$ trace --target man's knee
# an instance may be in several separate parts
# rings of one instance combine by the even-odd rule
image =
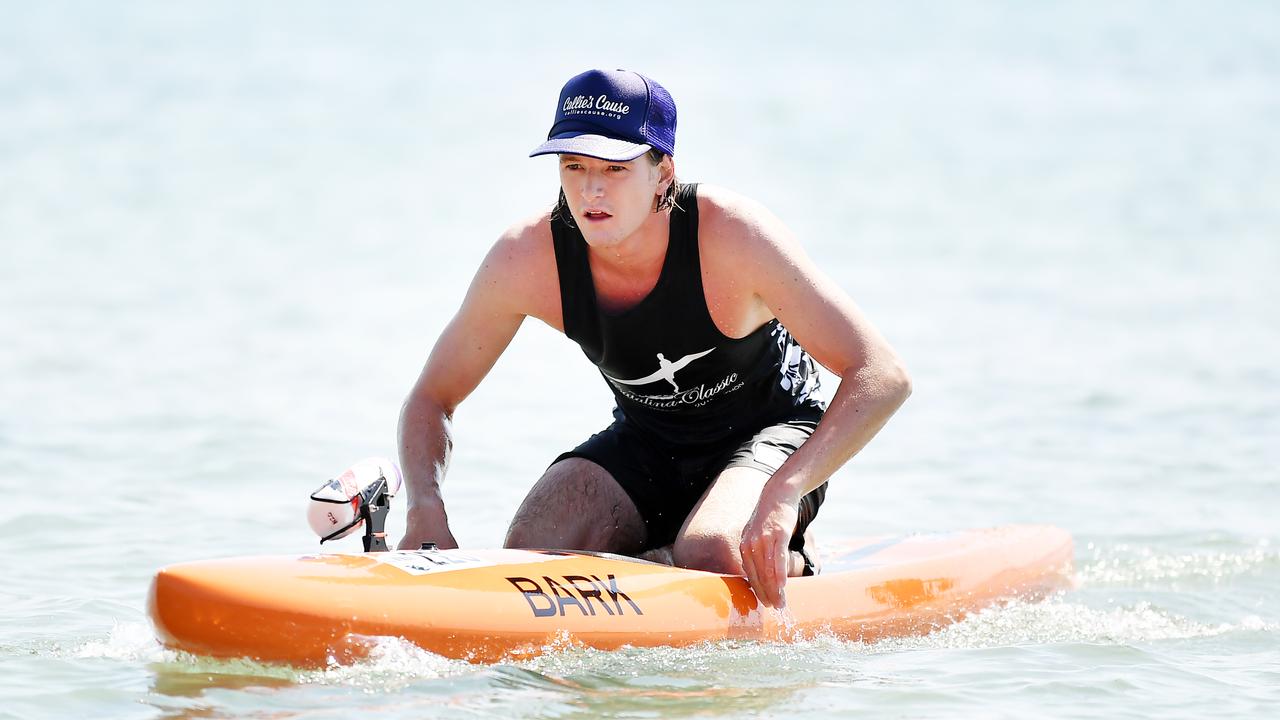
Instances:
[[[517,515],[513,520],[507,531],[504,541],[503,546],[507,548],[554,548],[557,544],[542,527],[526,518]]]
[[[676,565],[681,567],[733,575],[741,575],[743,571],[738,539],[719,534],[685,535],[678,539],[673,548],[673,558]]]

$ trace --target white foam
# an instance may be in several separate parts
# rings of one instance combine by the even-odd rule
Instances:
[[[477,667],[465,661],[450,659],[428,651],[398,637],[367,637],[370,649],[367,657],[355,663],[343,664],[332,658],[325,670],[299,671],[297,679],[300,683],[311,684],[352,686],[371,691],[397,690],[419,680],[451,677],[474,672]]]
[[[1107,585],[1136,586],[1168,585],[1180,580],[1190,580],[1216,583],[1242,575],[1261,571],[1267,564],[1280,564],[1280,551],[1272,548],[1268,540],[1263,539],[1250,546],[1228,551],[1210,552],[1184,552],[1172,553],[1141,545],[1121,544],[1102,548],[1090,543],[1084,551],[1093,556],[1081,564],[1078,575],[1082,585]]]
[[[241,658],[237,659],[213,658],[165,648],[155,637],[150,624],[142,622],[116,622],[105,638],[90,640],[71,650],[69,654],[78,659],[102,658],[137,663],[163,663],[178,671],[279,678],[305,684],[338,685],[376,690],[395,690],[418,680],[449,677],[476,671],[476,666],[461,660],[452,660],[427,651],[398,637],[367,637],[370,647],[369,655],[360,661],[343,665],[332,659],[325,669],[311,670]]]
[[[144,662],[169,660],[176,654],[165,649],[156,639],[150,625],[143,622],[122,622],[116,621],[106,638],[86,642],[73,650],[70,655],[77,658],[101,658]]]
[[[1239,625],[1225,623],[1207,624],[1173,614],[1145,602],[1128,606],[1100,609],[1058,598],[1040,603],[1013,602],[985,609],[957,623],[921,637],[887,640],[873,644],[872,648],[888,650],[933,648],[984,648],[1023,644],[1086,643],[1110,645],[1147,643],[1164,640],[1212,637],[1243,629],[1269,629],[1257,617],[1243,619]]]

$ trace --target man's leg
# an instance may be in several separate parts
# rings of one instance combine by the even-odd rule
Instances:
[[[505,541],[505,547],[571,549],[634,555],[643,548],[646,538],[645,525],[634,503],[613,477],[598,464],[580,457],[570,457],[553,464],[535,484],[514,516]]]
[[[753,514],[764,486],[771,475],[765,471],[750,467],[735,466],[725,469],[706,491],[685,522],[678,535],[672,549],[674,564],[683,567],[739,575],[744,573],[739,549],[743,530]],[[804,559],[798,552],[790,551],[788,575],[797,577],[803,573]],[[806,529],[806,539],[812,539],[812,533]]]

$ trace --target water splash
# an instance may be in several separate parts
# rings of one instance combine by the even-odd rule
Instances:
[[[90,640],[80,645],[69,653],[72,657],[83,659],[90,658],[101,658],[126,661],[147,662],[162,662],[171,660],[179,654],[166,649],[157,641],[149,624],[142,622],[126,622],[116,621],[106,638]]]
[[[477,672],[477,666],[462,660],[451,659],[425,650],[403,639],[394,637],[368,638],[371,645],[369,655],[356,663],[346,664],[331,661],[327,668],[320,670],[299,671],[296,679],[302,684],[321,685],[340,685],[359,688],[368,692],[397,690],[419,681],[455,677]]]
[[[1241,576],[1261,574],[1269,568],[1280,567],[1280,551],[1266,538],[1249,545],[1233,542],[1228,550],[1215,550],[1199,548],[1171,553],[1167,547],[1161,548],[1149,545],[1125,543],[1104,546],[1088,543],[1082,551],[1083,558],[1078,574],[1082,586],[1092,587],[1107,586],[1139,587],[1146,589],[1176,585],[1181,581],[1200,582],[1216,585]]]
[[[957,623],[922,637],[886,640],[869,647],[875,650],[986,648],[1027,644],[1089,644],[1118,645],[1215,636],[1234,631],[1241,626],[1229,624],[1207,624],[1173,614],[1143,601],[1131,606],[1097,609],[1083,604],[1056,599],[1041,603],[1014,602],[985,609]]]
[[[179,695],[192,695],[213,687],[243,687],[253,685],[332,685],[361,689],[370,692],[400,689],[414,682],[452,677],[477,671],[477,667],[464,661],[449,659],[426,651],[402,639],[389,637],[369,638],[370,652],[364,660],[346,665],[333,661],[325,668],[309,669],[242,658],[214,658],[166,648],[156,639],[149,624],[142,622],[123,622],[117,621],[105,638],[92,639],[60,654],[77,659],[103,659],[149,665],[156,675],[163,693]]]

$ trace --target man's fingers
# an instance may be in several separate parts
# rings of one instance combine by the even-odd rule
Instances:
[[[744,571],[748,582],[761,604],[771,607],[781,607],[783,600],[781,585],[785,577],[785,568],[780,575],[777,569],[776,557],[778,548],[776,543],[771,535],[766,534],[748,542],[744,541],[740,547]]]
[[[757,562],[761,577],[761,585],[758,592],[765,604],[771,607],[777,607],[775,592],[776,581],[770,556],[772,544],[769,537],[765,536],[761,544],[762,545]]]
[[[775,600],[775,607],[782,608],[785,604],[785,585],[787,581],[788,572],[789,550],[786,543],[778,542],[774,545],[769,561],[773,567],[774,577],[773,589]]]
[[[771,591],[771,582],[768,576],[769,571],[767,538],[758,535],[744,545],[743,562],[749,584],[760,602],[767,606],[774,606]]]
[[[767,537],[766,551],[762,560],[767,566],[767,587],[766,592],[769,597],[769,604],[775,608],[780,608],[784,605],[782,590],[785,579],[785,569],[780,570],[778,561],[781,548],[777,536],[772,534]]]
[[[743,566],[744,574],[749,585],[753,591],[757,591],[757,597],[759,594],[757,590],[759,586],[755,567],[753,554],[750,543],[744,541],[740,546],[740,552]]]

